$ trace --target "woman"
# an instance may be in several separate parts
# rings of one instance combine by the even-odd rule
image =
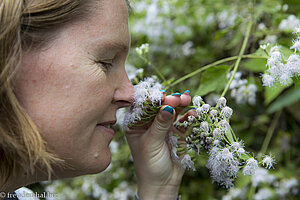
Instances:
[[[98,173],[106,169],[111,160],[109,144],[113,138],[114,133],[110,126],[116,122],[116,113],[117,109],[128,106],[132,103],[134,91],[124,69],[124,64],[128,53],[130,42],[128,27],[128,10],[125,0],[15,0],[0,0],[0,22],[1,112],[0,132],[1,191],[11,192],[23,186],[36,182],[51,179],[58,179],[83,175]],[[133,155],[138,184],[138,196],[142,199],[176,199],[182,176],[184,171],[180,165],[172,162],[165,138],[171,127],[176,115],[172,107],[187,106],[191,100],[188,93],[165,97],[164,104],[169,105],[163,107],[152,124],[137,130],[130,130],[127,134],[127,139]]]

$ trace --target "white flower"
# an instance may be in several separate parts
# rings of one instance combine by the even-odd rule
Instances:
[[[300,27],[299,27],[295,29],[295,34],[300,34]]]
[[[261,42],[265,43],[269,43],[274,44],[277,42],[277,36],[275,35],[267,35],[263,41]]]
[[[225,120],[221,120],[218,125],[218,128],[222,129],[220,130],[224,132],[222,133],[226,134],[228,131],[230,126],[228,122]]]
[[[215,146],[213,146],[209,151],[209,157],[207,165],[207,167],[210,171],[213,181],[225,186],[227,188],[232,187],[233,185],[232,181],[237,177],[237,172],[239,171],[239,167],[238,166],[239,162],[235,159],[233,155],[229,150],[230,149],[226,148],[222,149]]]
[[[203,106],[202,104],[203,111],[206,115],[207,114],[211,106],[208,104],[204,104]]]
[[[208,133],[209,131],[209,126],[207,121],[202,121],[204,122],[201,122],[200,126],[200,130],[202,130],[204,132]]]
[[[268,183],[270,184],[274,182],[275,180],[275,176],[270,174],[269,174],[268,170],[267,170],[263,168],[258,168],[255,173],[251,178],[252,185],[255,187],[256,187],[261,183]]]
[[[294,76],[299,76],[300,74],[300,56],[296,54],[292,54],[288,59],[286,65],[287,67]]]
[[[243,174],[246,175],[251,175],[255,174],[256,169],[258,168],[258,164],[257,160],[256,160],[253,158],[249,158],[246,163],[246,165],[243,169]]]
[[[282,58],[282,56],[280,50],[278,46],[275,46],[271,48],[270,53],[270,57],[269,57],[267,65],[271,67],[275,64],[280,63]]]
[[[279,185],[279,188],[276,189],[276,193],[281,197],[285,197],[290,191],[293,187],[294,188],[298,186],[298,180],[295,178],[290,178],[292,179],[282,180]]]
[[[145,54],[149,52],[149,45],[150,44],[146,43],[144,44],[143,44],[139,47],[136,48],[136,52],[140,55],[141,55]]]
[[[210,116],[212,119],[213,120],[216,122],[218,122],[218,111],[214,109],[213,108],[210,112]]]
[[[267,46],[268,45],[263,44],[265,45],[260,45],[260,48],[264,50],[266,50]]]
[[[174,161],[178,161],[179,158],[177,154],[177,149],[178,145],[177,144],[178,140],[177,137],[175,137],[171,132],[169,135],[169,143],[171,147],[171,156],[173,160]]]
[[[284,4],[282,7],[282,9],[284,12],[288,10],[288,4]]]
[[[233,112],[233,110],[229,107],[227,106],[223,108],[221,112],[221,116],[226,117],[224,118],[229,119],[231,116]]]
[[[224,97],[222,97],[218,99],[217,102],[218,106],[221,108],[225,107],[226,105],[226,98]]]
[[[222,151],[222,158],[227,162],[232,162],[230,161],[234,160],[234,158],[232,153],[229,149],[225,147]]]
[[[258,189],[260,190],[255,194],[253,198],[255,199],[253,200],[267,200],[271,199],[274,195],[270,189],[266,188],[260,188],[262,189]]]
[[[217,145],[221,142],[217,139],[213,141],[213,145],[217,146]]]
[[[258,29],[261,30],[267,29],[266,28],[266,27],[264,23],[259,23],[258,25]]]
[[[238,148],[237,152],[239,156],[240,155],[245,154],[245,149],[243,148]]]
[[[153,103],[157,103],[158,101],[160,104],[163,98],[163,94],[160,90],[162,89],[162,85],[161,88],[159,88],[153,89],[149,91],[150,93],[149,98]]]
[[[213,132],[213,135],[214,139],[222,140],[223,138],[222,132],[220,128],[215,128]]]
[[[183,123],[183,127],[186,128],[188,128],[189,124],[188,121],[184,121]]]
[[[194,163],[191,159],[191,158],[187,153],[181,161],[181,164],[184,169],[193,169],[191,170],[196,171],[195,166],[194,168]]]
[[[188,122],[193,123],[195,121],[195,117],[191,115],[192,116],[188,116]]]
[[[279,27],[280,30],[289,31],[294,30],[294,28],[300,25],[300,20],[295,17],[297,16],[293,15],[290,15],[287,19],[283,19],[280,24]]]
[[[293,46],[289,48],[291,49],[294,49],[296,54],[296,51],[300,51],[300,38],[297,38],[297,39],[293,41]]]
[[[274,77],[267,73],[265,73],[262,78],[263,84],[263,86],[271,87],[275,82],[275,81]]]
[[[195,97],[194,95],[192,102],[193,102],[193,106],[198,107],[202,106],[201,105],[201,103],[203,100],[201,96],[196,95]]]
[[[236,141],[238,142],[234,142],[231,144],[231,148],[232,146],[234,150],[237,150],[243,147],[244,147],[243,143],[241,140],[240,142]]]
[[[134,100],[133,106],[131,107],[130,111],[125,114],[123,125],[127,129],[133,124],[140,120],[143,115],[145,110],[149,109],[149,100],[153,107],[154,106],[160,105],[163,98],[163,93],[161,92],[162,86],[161,84],[150,77],[144,79],[144,81],[140,81],[140,83],[134,86],[135,91]]]
[[[209,104],[206,104],[202,105],[203,106],[197,108],[196,110],[196,114],[197,114],[199,119],[206,117],[207,114],[209,110],[210,106]]]
[[[140,69],[135,68],[133,65],[127,64],[125,66],[126,72],[130,81],[134,80],[139,74],[143,74],[144,69],[142,68],[138,68]]]
[[[265,168],[271,169],[269,168],[273,167],[273,165],[275,162],[271,155],[269,156],[265,155],[263,160],[261,161],[263,162],[262,165],[265,166],[267,167]]]

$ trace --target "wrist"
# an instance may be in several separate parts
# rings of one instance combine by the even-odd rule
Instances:
[[[177,200],[178,198],[179,184],[178,186],[168,185],[161,186],[145,185],[138,185],[138,189],[137,194],[140,199],[141,200],[158,200],[156,199],[165,200]]]

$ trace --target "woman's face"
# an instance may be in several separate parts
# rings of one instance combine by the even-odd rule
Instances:
[[[126,4],[124,0],[94,0],[91,10],[88,17],[69,23],[57,32],[57,37],[41,50],[31,50],[23,53],[20,75],[17,79],[16,88],[17,97],[21,103],[38,127],[48,146],[55,151],[58,156],[66,160],[75,170],[64,171],[60,176],[66,177],[103,171],[109,164],[111,160],[109,144],[115,135],[107,126],[116,122],[116,109],[129,105],[132,99],[134,91],[125,71],[124,66],[130,43],[130,38],[128,28],[128,13]]]

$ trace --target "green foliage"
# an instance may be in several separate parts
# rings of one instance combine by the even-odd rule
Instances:
[[[246,47],[245,54],[240,64],[238,71],[242,73],[242,79],[248,82],[242,86],[246,88],[253,83],[257,88],[254,104],[237,97],[250,95],[248,90],[238,93],[239,87],[229,89],[225,95],[230,106],[234,111],[231,124],[238,140],[243,140],[251,152],[259,153],[269,134],[270,140],[267,146],[267,152],[273,152],[277,163],[274,169],[269,170],[277,178],[275,184],[262,184],[253,188],[251,177],[239,175],[235,183],[235,189],[246,189],[240,196],[232,199],[253,199],[259,190],[265,187],[271,189],[275,194],[278,190],[275,185],[279,185],[283,181],[295,177],[300,177],[300,160],[299,156],[300,146],[300,93],[299,88],[300,80],[299,76],[293,78],[293,82],[285,87],[278,84],[273,87],[266,87],[262,86],[261,76],[267,68],[268,53],[274,45],[278,45],[285,60],[294,53],[290,48],[294,36],[291,29],[279,29],[281,22],[294,14],[299,20],[300,6],[299,0],[267,0],[249,1],[227,0],[172,0],[168,1],[134,0],[133,5],[134,11],[130,18],[130,22],[132,37],[132,48],[127,62],[138,68],[143,68],[147,77],[156,73],[154,67],[144,61],[135,53],[134,49],[144,43],[149,43],[150,47],[148,56],[152,63],[167,80],[163,84],[168,85],[189,74],[206,66],[204,70],[174,86],[174,91],[191,90],[191,95],[200,95],[207,101],[215,95],[220,96],[228,81],[227,75],[236,61],[245,35],[246,26],[250,20],[254,24]],[[136,189],[136,180],[128,146],[125,141],[123,129],[117,129],[117,137],[115,141],[118,145],[117,150],[113,152],[111,168],[106,172],[98,175],[95,184],[109,193],[108,197],[103,199],[116,199],[115,194],[124,192],[123,182],[133,195]],[[206,167],[207,155],[201,153],[196,162],[202,167],[196,172],[187,171],[183,178],[180,190],[183,200],[200,200],[221,199],[224,195],[228,194],[228,190],[213,184]],[[57,187],[58,193],[77,193],[76,199],[95,199],[91,193],[83,192],[82,185],[89,179],[80,178],[60,181]],[[299,194],[295,195],[290,190],[285,199],[300,199]],[[230,57],[235,57],[224,62],[210,65],[214,62]],[[267,43],[271,43],[264,52],[259,46]],[[251,155],[243,154],[239,158],[246,161]],[[236,140],[229,132],[226,137],[230,141]],[[41,192],[41,187],[31,186],[35,190]],[[274,131],[270,128],[272,124],[275,124]],[[277,124],[275,120],[278,112],[279,113]],[[279,199],[278,196],[269,199]],[[130,195],[126,199],[133,199]]]
[[[196,92],[196,94],[202,96],[207,94],[210,92],[215,91],[219,91],[223,89],[227,81],[227,79],[226,77],[228,73],[231,68],[231,66],[223,65],[221,66],[217,66],[206,70],[202,75],[199,88],[198,89]]]
[[[295,88],[291,88],[291,89],[281,96],[275,101],[270,106],[267,111],[270,114],[282,109],[295,103],[299,101],[300,99],[300,88],[296,89]]]

